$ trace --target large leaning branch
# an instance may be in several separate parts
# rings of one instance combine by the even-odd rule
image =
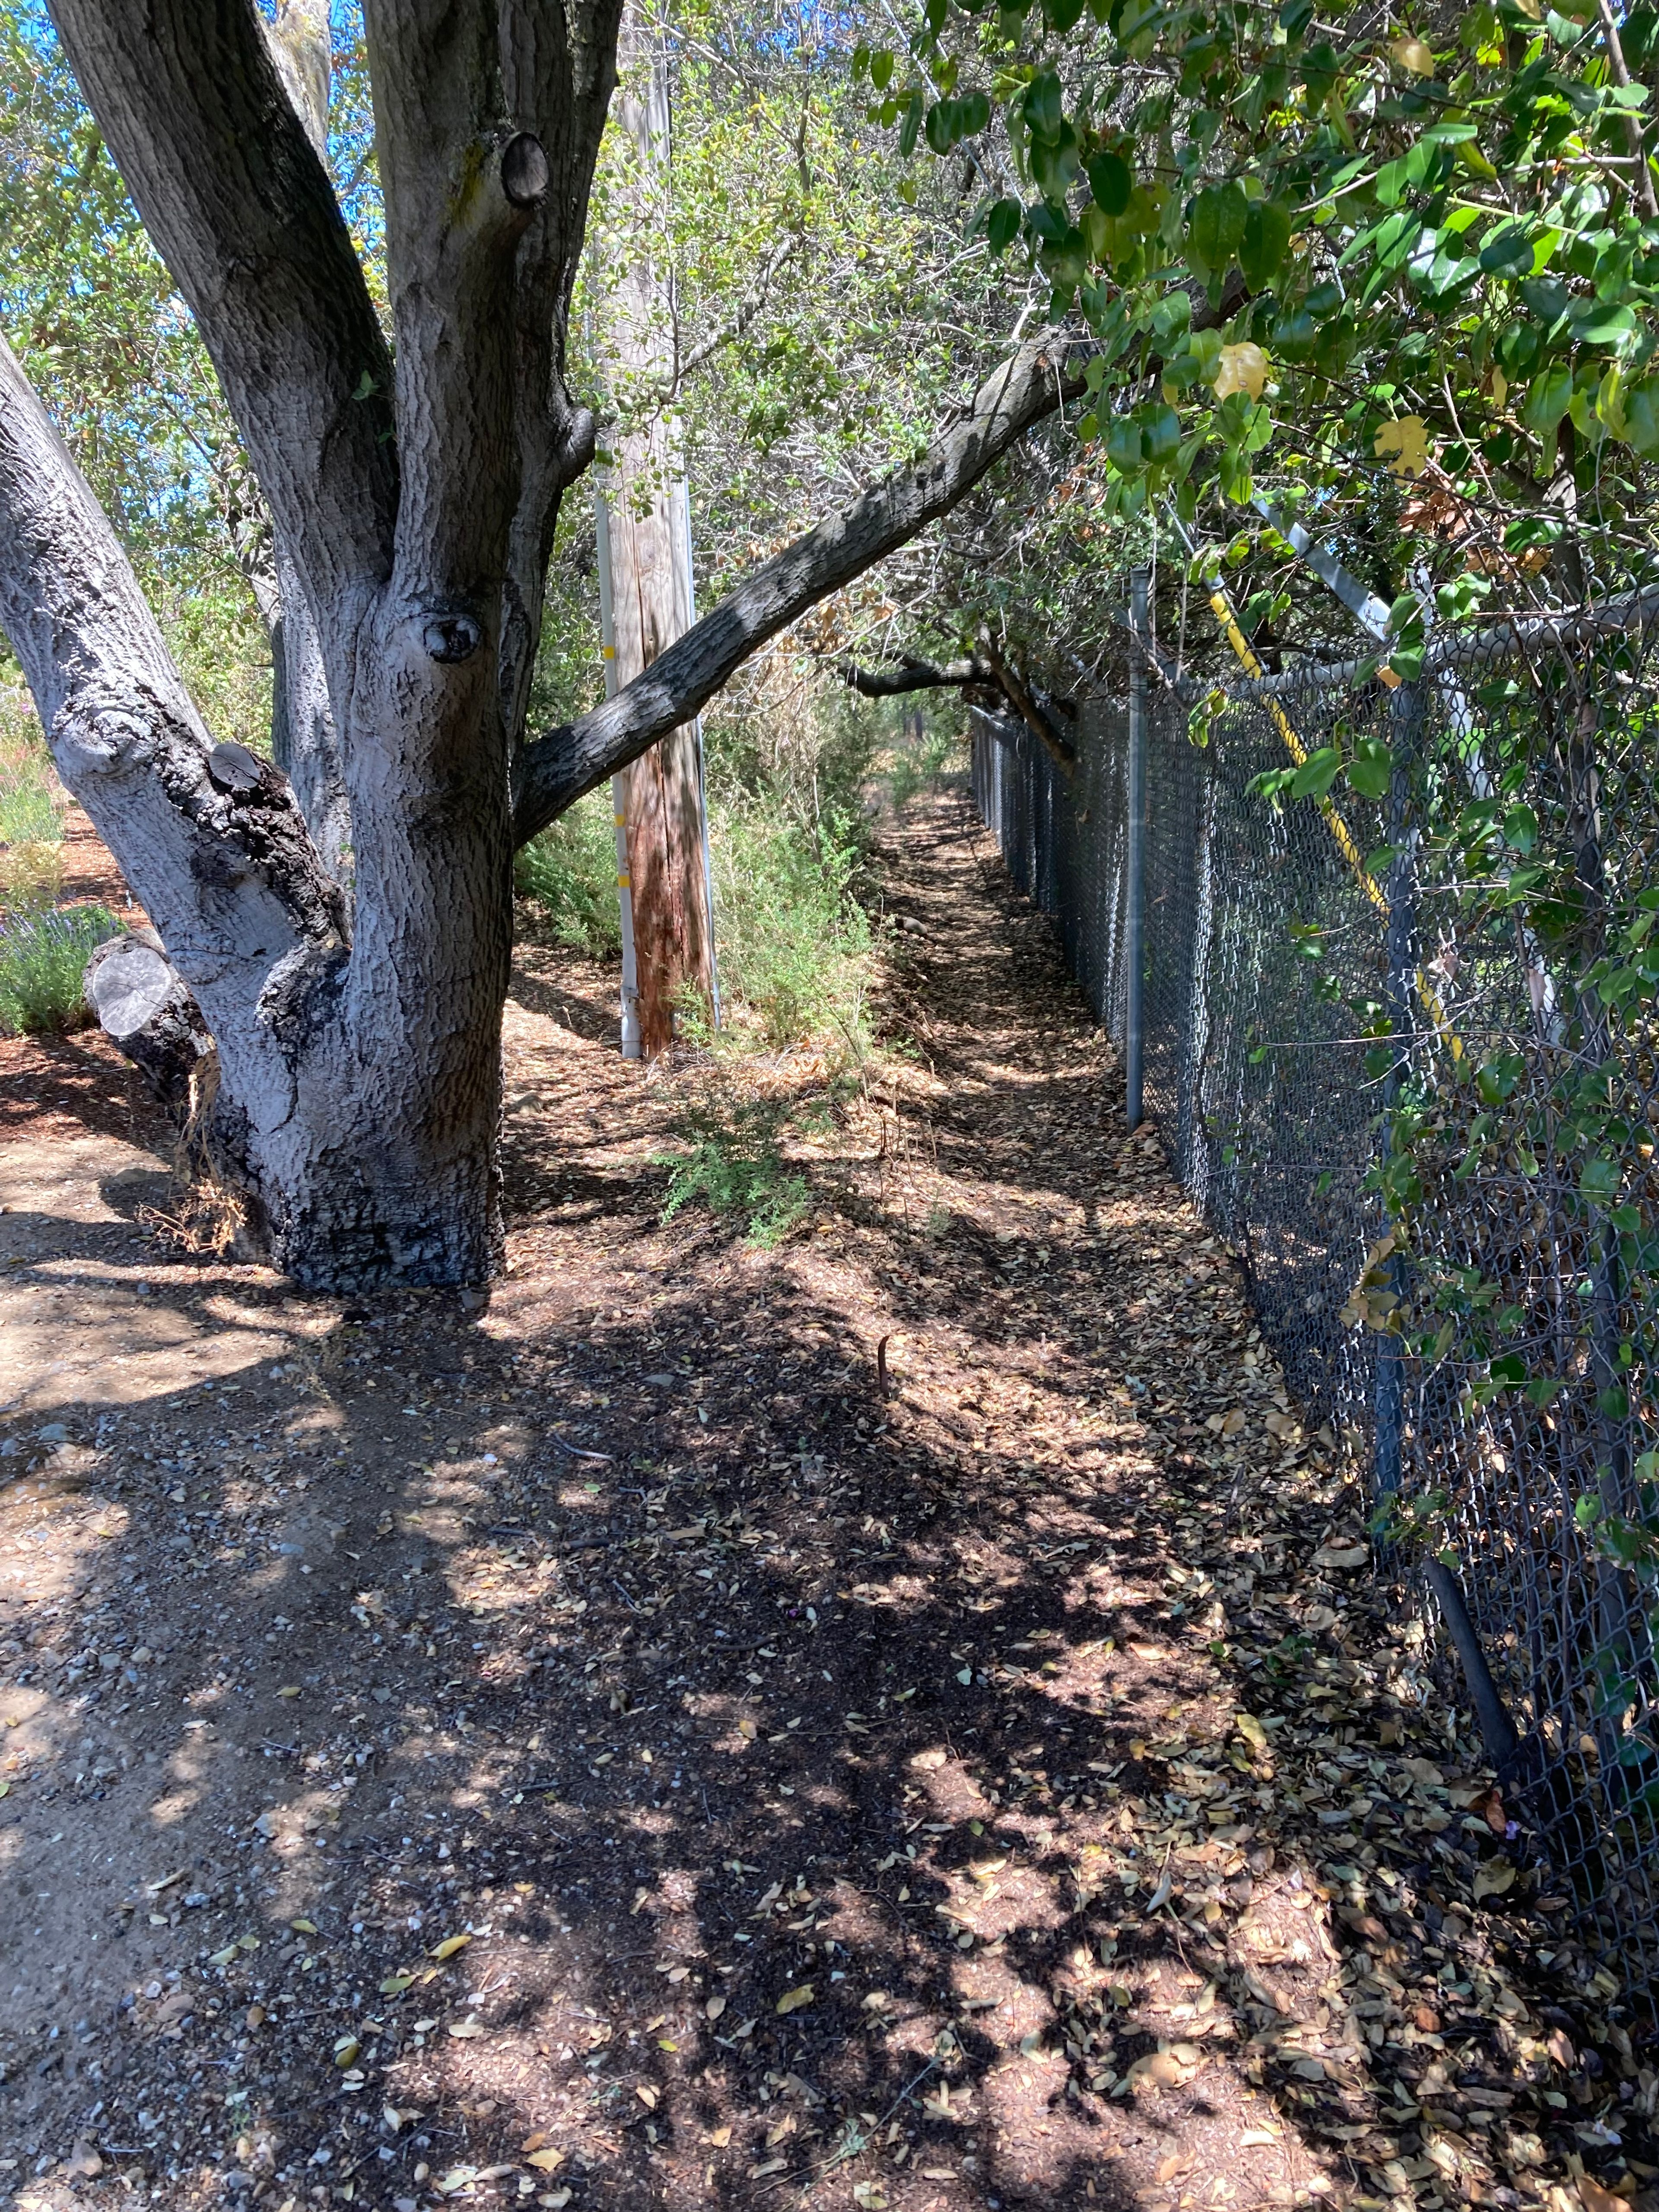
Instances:
[[[896,668],[871,670],[850,662],[842,664],[841,672],[848,686],[866,698],[879,699],[905,696],[921,690],[981,685],[994,688],[995,678],[988,664],[975,657],[940,665],[907,656]]]
[[[22,665],[62,779],[87,810],[130,881],[139,884],[173,959],[219,1032],[247,1043],[273,970],[286,959],[329,955],[340,945],[344,917],[284,780],[237,744],[214,744],[186,690],[116,535],[4,341],[0,338],[0,625]]]
[[[940,665],[907,657],[895,670],[872,672],[851,663],[842,664],[842,673],[848,687],[870,698],[896,697],[926,690],[952,688],[992,693],[1025,722],[1068,779],[1075,772],[1076,748],[1059,732],[1036,693],[1016,675],[988,639],[970,659]]]
[[[809,610],[954,507],[1026,430],[1083,390],[1082,362],[1067,359],[1065,341],[1053,333],[1024,346],[981,384],[965,415],[936,437],[921,460],[896,473],[764,563],[623,690],[574,723],[550,732],[526,749],[515,804],[514,839],[523,844],[584,794],[696,714],[749,655]]]

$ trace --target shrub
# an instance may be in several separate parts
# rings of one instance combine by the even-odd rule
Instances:
[[[658,1164],[669,1164],[671,1172],[661,1218],[665,1224],[687,1206],[699,1203],[718,1216],[740,1216],[750,1243],[768,1249],[781,1241],[806,1213],[811,1199],[805,1177],[788,1170],[779,1147],[787,1109],[772,1102],[755,1102],[724,1109],[708,1102],[685,1109],[676,1123],[677,1133],[691,1145],[689,1152],[658,1155]]]
[[[0,845],[10,848],[24,844],[61,842],[63,830],[52,768],[40,726],[21,679],[0,669]]]
[[[0,918],[0,1027],[10,1033],[64,1031],[80,1025],[88,1016],[81,983],[86,963],[95,946],[120,930],[118,920],[100,905],[80,905],[60,908],[16,912]]]
[[[556,943],[595,959],[615,957],[621,945],[613,812],[609,789],[590,793],[516,854],[514,881],[520,894],[543,910]]]
[[[813,825],[759,799],[743,799],[719,810],[711,828],[716,941],[723,1003],[741,1029],[746,1012],[769,1047],[781,1048],[811,1036],[839,1036],[857,1054],[863,1050],[863,1010],[872,946],[869,920],[855,893],[861,865],[862,824],[839,812]]]

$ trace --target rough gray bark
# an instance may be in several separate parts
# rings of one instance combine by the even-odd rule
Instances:
[[[323,98],[314,49],[324,0],[285,0],[269,36],[252,0],[52,0],[62,41],[137,204],[204,334],[272,519],[289,778],[234,744],[215,744],[179,678],[118,542],[10,354],[0,346],[0,621],[22,662],[58,763],[143,901],[218,1051],[210,1139],[244,1195],[249,1231],[279,1268],[335,1287],[479,1280],[498,1260],[499,1040],[510,957],[512,847],[693,714],[752,649],[960,498],[1012,441],[1080,385],[1042,345],[1024,348],[923,459],[769,562],[602,710],[526,748],[520,741],[559,498],[592,453],[592,427],[564,385],[565,332],[596,152],[613,83],[619,0],[367,0],[365,16],[385,208],[396,374],[316,144]],[[125,1023],[145,993],[110,994]]]

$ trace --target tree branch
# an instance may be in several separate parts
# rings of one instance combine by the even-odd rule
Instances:
[[[685,353],[677,362],[672,380],[654,395],[658,405],[670,404],[687,380],[720,351],[742,336],[764,303],[772,280],[803,245],[800,233],[792,233],[781,240],[760,268],[747,295],[728,319]]]
[[[981,686],[996,688],[996,678],[988,663],[977,657],[940,665],[907,657],[896,670],[866,670],[851,662],[841,663],[841,673],[848,687],[872,700],[902,696],[926,690]]]
[[[842,672],[849,687],[871,698],[902,696],[927,689],[952,688],[991,693],[1027,725],[1068,779],[1075,773],[1076,748],[1059,732],[1038,697],[1006,664],[988,635],[982,640],[981,650],[970,659],[943,666],[908,659],[895,672],[872,672],[843,663]]]
[[[520,767],[514,823],[515,842],[525,842],[582,795],[693,715],[757,647],[957,504],[1022,434],[1085,388],[1081,362],[1069,361],[1064,339],[1054,333],[1024,346],[983,382],[963,417],[938,434],[920,460],[898,471],[765,562],[623,690],[574,723],[553,731],[527,747]]]
[[[498,11],[491,0],[365,0],[364,16],[385,210],[388,280],[398,359],[396,399],[402,491],[397,523],[393,601],[422,628],[433,619],[453,625],[447,658],[460,659],[455,622],[469,623],[473,650],[498,611],[489,601],[498,585],[520,480],[514,425],[514,285],[518,246],[545,199],[551,177],[547,151],[537,132],[514,131],[501,111]]]
[[[325,171],[283,87],[252,0],[53,0],[52,14],[71,63],[148,230],[192,311],[246,443],[279,536],[290,551],[325,633],[339,643],[331,682],[348,684],[351,625],[340,618],[388,573],[398,499],[397,454],[391,441],[392,368],[357,260]]]
[[[272,973],[284,960],[328,961],[340,948],[344,923],[338,893],[326,878],[287,784],[239,744],[214,744],[187,694],[114,532],[3,340],[0,340],[0,623],[22,665],[59,771],[132,881],[139,882],[172,960],[196,995],[224,1048],[246,1060],[279,1050],[265,1020]],[[270,1097],[270,1081],[246,1086]]]
[[[571,296],[586,229],[594,166],[616,76],[616,46],[622,0],[592,0],[567,10],[524,0],[508,0],[501,13],[501,79],[509,118],[515,128],[533,133],[550,154],[549,188],[519,247],[514,289],[514,332],[519,488],[510,535],[499,656],[503,722],[512,747],[521,741],[543,618],[546,579],[562,492],[591,462],[596,430],[591,412],[573,404],[566,383],[566,347]]]

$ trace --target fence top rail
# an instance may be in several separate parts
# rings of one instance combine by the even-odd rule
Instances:
[[[1476,632],[1462,631],[1431,638],[1424,659],[1423,680],[1512,653],[1544,647],[1563,650],[1626,630],[1638,630],[1659,617],[1659,582],[1575,610],[1552,611],[1535,615],[1508,615],[1490,620]],[[1157,648],[1147,648],[1158,676],[1182,698],[1194,701],[1216,690],[1230,703],[1248,704],[1266,699],[1343,687],[1375,671],[1387,647],[1374,646],[1369,653],[1335,662],[1310,659],[1297,668],[1256,679],[1224,679],[1211,684],[1186,674],[1174,675]]]

